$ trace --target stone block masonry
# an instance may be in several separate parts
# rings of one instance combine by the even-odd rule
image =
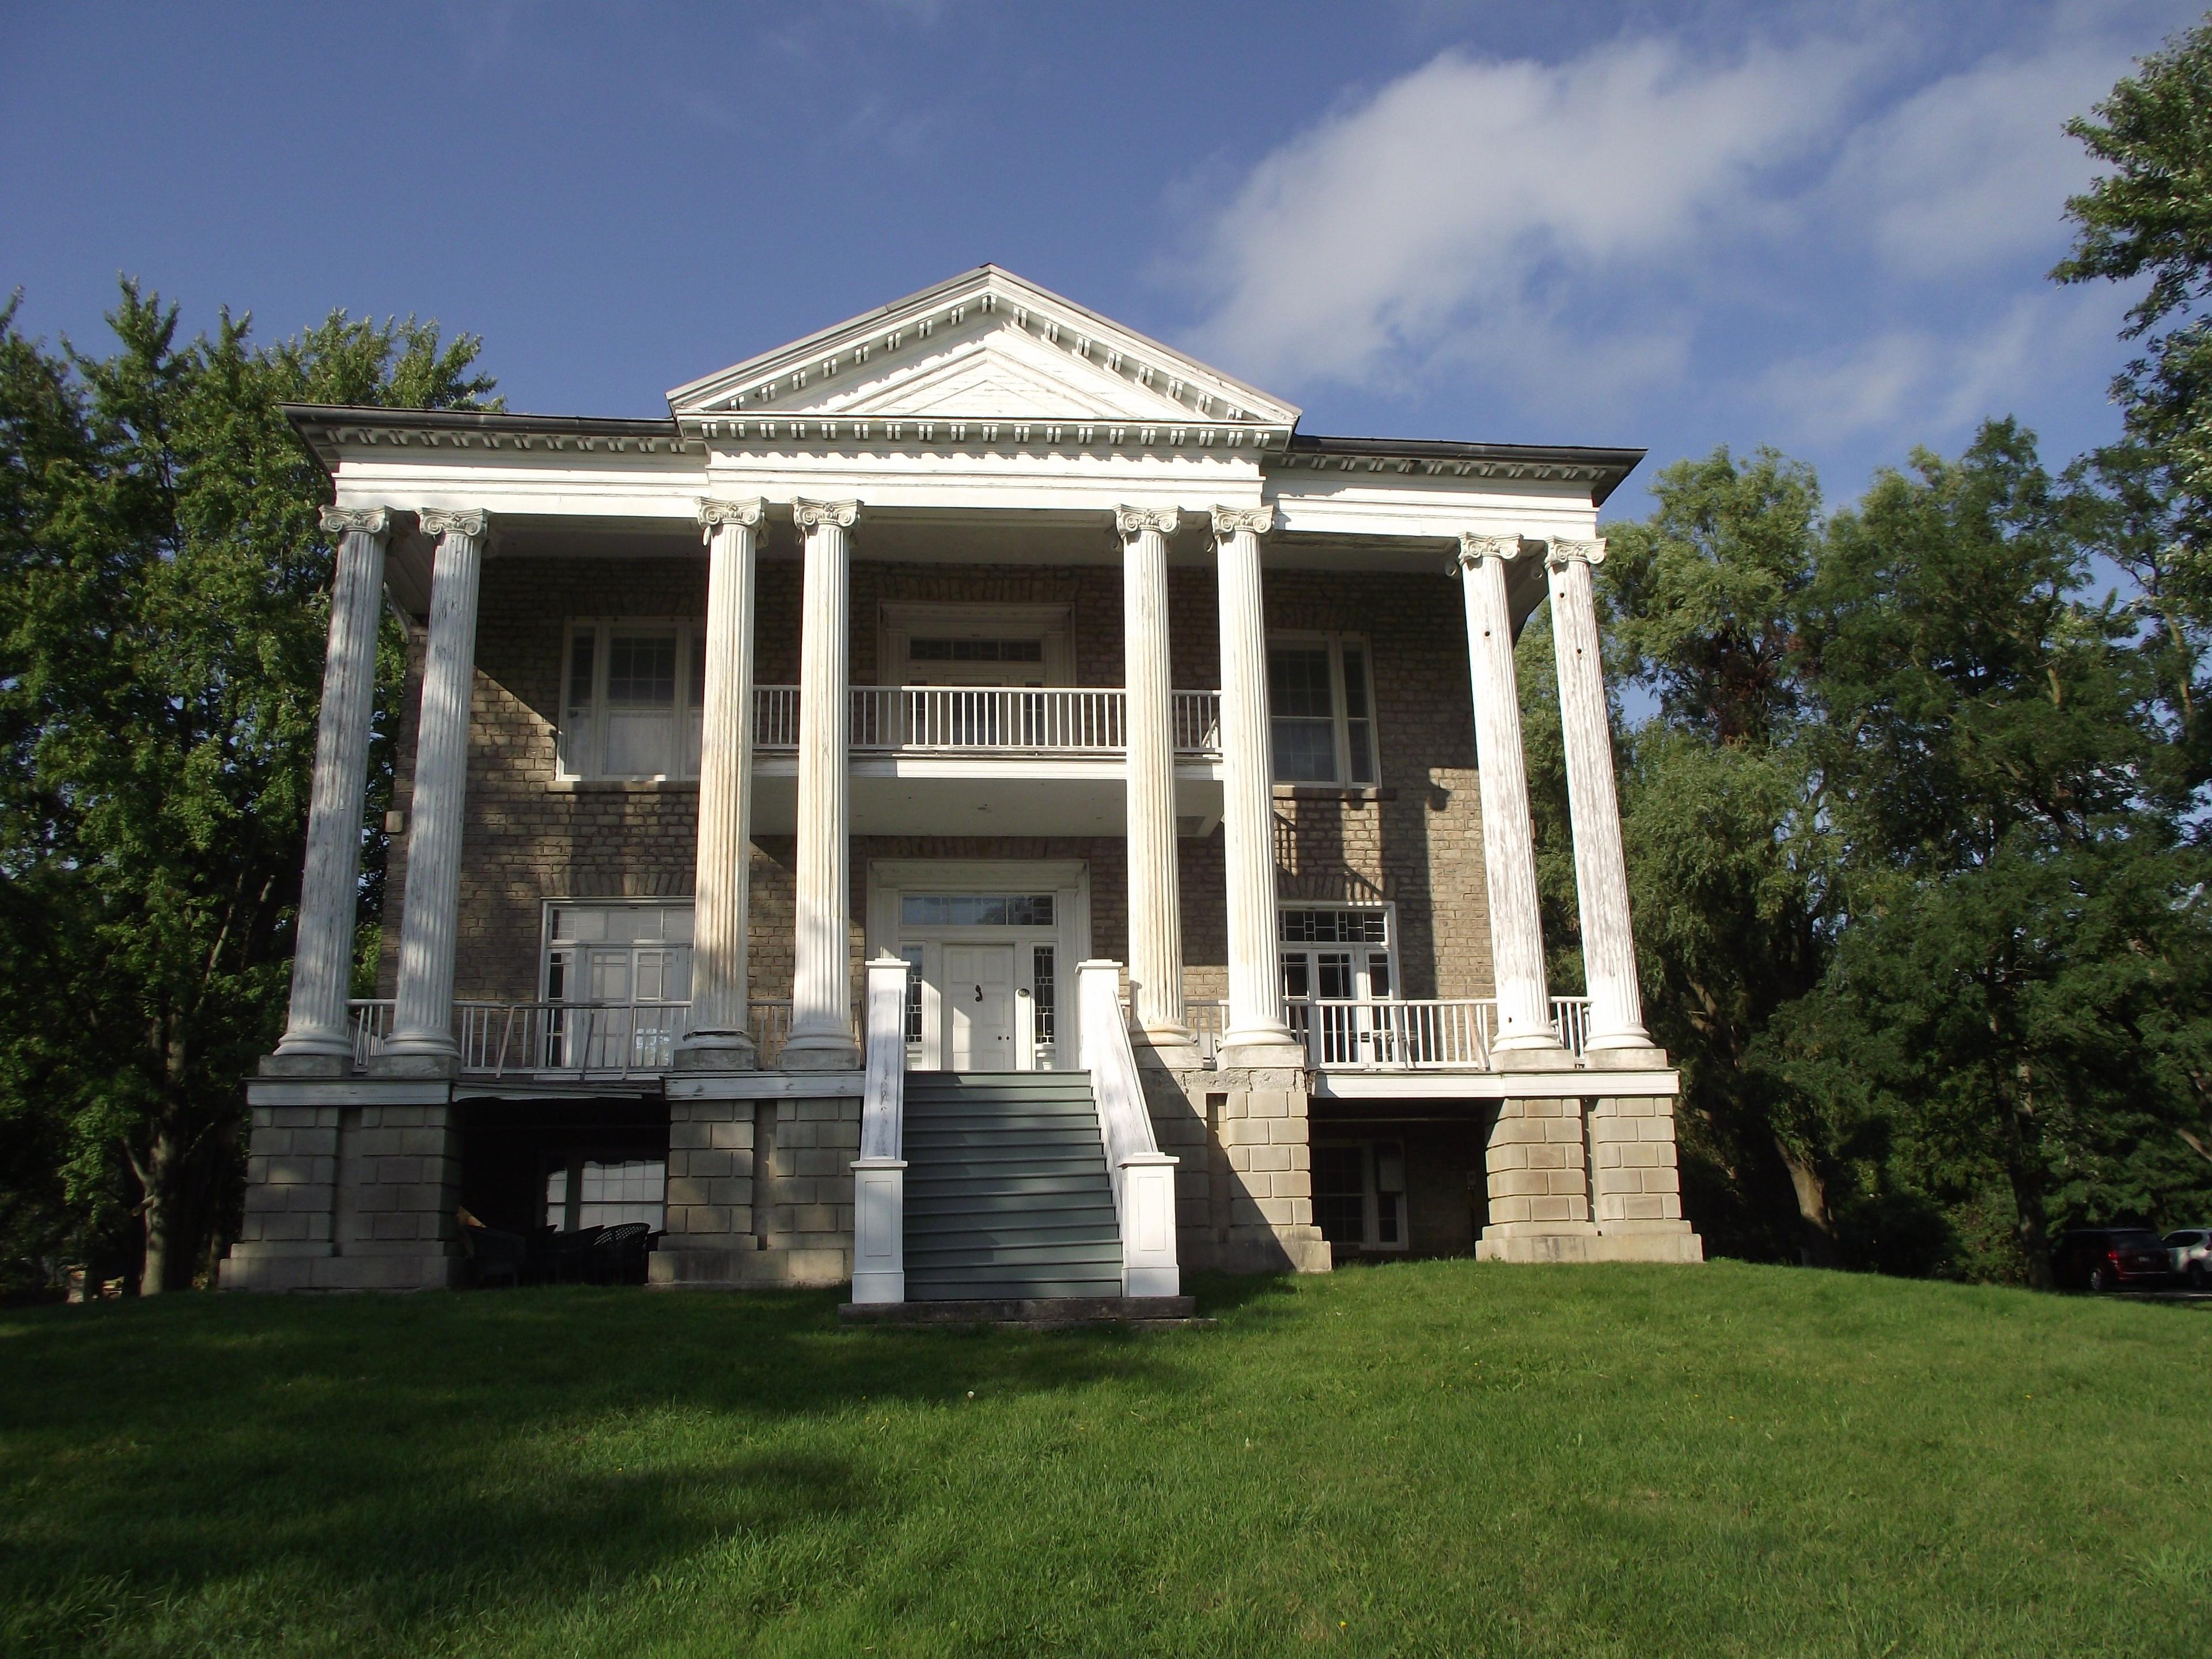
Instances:
[[[856,1096],[820,1096],[774,1100],[678,1100],[671,1102],[665,1233],[649,1264],[650,1283],[658,1287],[831,1285],[850,1278],[854,1187],[849,1166],[860,1146],[860,1102]]]
[[[1139,1071],[1159,1149],[1176,1159],[1177,1259],[1183,1267],[1246,1273],[1329,1271],[1333,1255],[1313,1220],[1310,1107],[1304,1073],[1293,1069],[1252,1068],[1175,1072],[1146,1065]]]

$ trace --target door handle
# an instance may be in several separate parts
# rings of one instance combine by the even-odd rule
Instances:
[[[975,988],[975,1000],[980,1002],[983,1000],[983,994],[981,987],[978,983]]]

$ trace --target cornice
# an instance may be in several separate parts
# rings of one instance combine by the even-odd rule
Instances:
[[[758,414],[685,414],[676,422],[690,447],[786,445],[796,447],[866,447],[876,449],[928,449],[956,453],[985,451],[1076,453],[1090,452],[1194,452],[1215,449],[1249,452],[1257,462],[1265,452],[1279,452],[1291,438],[1291,428],[1212,422],[854,416]]]
[[[1544,446],[1294,434],[1283,454],[1267,456],[1265,464],[1270,473],[1301,471],[1578,483],[1589,487],[1593,505],[1601,505],[1644,459],[1645,450],[1573,446]]]
[[[674,421],[510,414],[483,411],[430,410],[288,403],[279,407],[326,469],[337,464],[341,447],[362,447],[434,452],[514,452],[619,455],[702,454],[701,447],[684,437]]]

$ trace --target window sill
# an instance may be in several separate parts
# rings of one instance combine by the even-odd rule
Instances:
[[[699,787],[697,779],[631,779],[557,778],[546,784],[549,794],[696,793]]]
[[[1272,797],[1276,799],[1334,800],[1358,804],[1395,799],[1399,792],[1395,787],[1352,786],[1313,783],[1272,784]]]

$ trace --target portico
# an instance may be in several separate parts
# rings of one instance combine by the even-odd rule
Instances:
[[[854,1270],[851,1154],[877,1110],[861,963],[901,963],[900,1071],[1096,1071],[1097,1008],[1079,972],[1109,937],[1146,1141],[1128,1157],[1176,1156],[1170,1202],[1190,1260],[1322,1267],[1304,1123],[1316,1101],[1451,1098],[1489,1121],[1483,1255],[1507,1259],[1696,1258],[1674,1179],[1671,1069],[1643,1027],[1591,586],[1596,505],[1634,453],[1300,437],[1297,410],[991,266],[674,391],[667,422],[301,408],[294,419],[333,474],[338,564],[290,1024],[254,1085],[258,1180],[227,1283],[448,1282],[457,1271],[457,1124],[476,1098],[612,1084],[648,1087],[670,1114],[665,1229],[672,1283],[846,1276]],[[377,613],[386,595],[411,621],[416,657],[391,999],[344,1015]],[[1547,599],[1554,631],[1589,999],[1561,1002],[1547,981],[1511,653],[1516,629]],[[1333,586],[1437,583],[1466,632],[1459,713],[1473,752],[1419,783],[1396,704],[1437,678],[1340,630]],[[546,944],[528,996],[501,1003],[459,959],[483,923],[477,854],[597,803],[617,827],[601,842],[564,830],[562,868],[534,880]],[[553,911],[617,902],[682,908],[658,927],[654,999],[586,997]],[[639,600],[634,580],[561,604],[556,678],[542,697],[489,665],[565,571],[649,570],[668,597]],[[1304,818],[1327,814],[1339,844],[1370,817],[1430,836],[1401,897],[1357,873],[1318,871]],[[1304,952],[1286,981],[1285,916],[1325,886],[1389,943],[1382,970],[1335,980],[1334,946]],[[413,1151],[389,1152],[392,1220],[339,1237],[338,1165],[391,1111]],[[688,869],[650,884],[590,873],[646,819],[685,838]],[[1409,793],[1449,795],[1473,771],[1477,861],[1447,870]],[[1465,883],[1477,950],[1401,965],[1398,934],[1434,941]],[[487,569],[543,575],[483,607]],[[1287,606],[1325,626],[1285,630]]]

